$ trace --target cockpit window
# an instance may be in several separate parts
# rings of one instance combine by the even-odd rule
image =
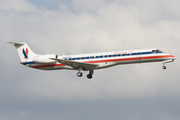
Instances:
[[[152,50],[152,53],[162,53],[162,51],[158,50]]]
[[[158,53],[162,53],[162,51],[158,50],[155,51]]]
[[[156,53],[156,51],[154,50],[152,50],[152,53]]]

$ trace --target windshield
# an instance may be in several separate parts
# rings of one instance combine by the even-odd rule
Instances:
[[[152,53],[164,53],[162,51],[158,50],[152,50]]]

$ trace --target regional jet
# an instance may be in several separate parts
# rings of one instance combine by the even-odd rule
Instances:
[[[175,56],[163,52],[158,49],[153,48],[153,49],[130,50],[122,51],[107,52],[99,53],[84,54],[72,55],[65,55],[59,56],[55,54],[40,55],[33,52],[26,43],[12,42],[6,42],[15,46],[19,55],[21,61],[20,63],[31,68],[33,68],[43,70],[54,70],[61,69],[78,70],[77,74],[78,78],[83,76],[83,71],[89,71],[89,73],[87,76],[87,78],[91,79],[94,72],[94,70],[106,68],[118,65],[129,64],[137,63],[158,62],[163,62],[163,69],[167,69],[166,68],[165,64],[171,62],[175,61]]]

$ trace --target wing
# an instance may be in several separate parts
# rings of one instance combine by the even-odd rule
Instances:
[[[66,60],[53,58],[48,58],[54,60],[55,60],[63,64],[70,66],[74,69],[78,69],[80,67],[84,67],[86,69],[93,69],[99,66],[98,64],[94,64],[81,62],[73,61]]]

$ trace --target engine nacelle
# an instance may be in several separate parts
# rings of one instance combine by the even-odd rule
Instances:
[[[44,64],[55,63],[56,63],[56,60],[48,59],[51,58],[56,58],[56,55],[54,54],[50,54],[52,55],[39,55],[33,59],[33,62]]]

